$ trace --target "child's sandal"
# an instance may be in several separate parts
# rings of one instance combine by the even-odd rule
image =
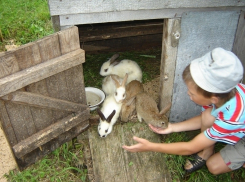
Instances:
[[[206,163],[206,160],[203,159],[196,154],[194,154],[193,157],[194,158],[189,160],[187,159],[192,165],[192,168],[188,169],[185,169],[187,173],[190,173],[198,170],[203,167]]]

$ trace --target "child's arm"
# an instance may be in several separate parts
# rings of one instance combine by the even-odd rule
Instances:
[[[203,134],[205,133],[201,133],[198,135],[192,140],[188,142],[165,143],[153,143],[141,138],[135,137],[132,138],[138,143],[134,145],[130,146],[123,146],[124,149],[131,152],[144,152],[148,151],[159,152],[170,154],[183,155],[188,155],[199,152],[205,148],[209,147],[213,145],[214,145],[215,141],[209,139]]]
[[[175,132],[179,132],[186,131],[196,130],[201,128],[201,115],[199,115],[185,121],[177,123],[170,123],[168,124],[168,128],[164,129],[155,127],[151,125],[149,125],[150,129],[154,132],[160,134],[167,134]]]

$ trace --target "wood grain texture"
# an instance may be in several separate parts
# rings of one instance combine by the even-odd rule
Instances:
[[[159,100],[159,104],[160,110],[164,108],[172,99],[173,90],[175,66],[176,64],[177,51],[178,47],[172,47],[171,44],[172,30],[174,25],[176,21],[180,24],[180,19],[168,19],[164,21],[163,35],[162,46],[161,65],[160,66],[160,87]]]
[[[0,78],[2,78],[17,72],[19,71],[19,66],[16,58],[13,52],[6,52],[1,54],[0,55]]]
[[[84,58],[84,51],[80,49],[64,55],[60,57],[52,59],[43,63],[34,66],[30,68],[28,68],[19,72],[0,79],[0,97],[17,90],[32,83],[36,82],[61,72],[65,70],[83,63],[85,61]]]
[[[18,143],[13,127],[5,106],[4,101],[0,100],[0,107],[1,125],[10,145],[11,146],[12,146]]]
[[[68,131],[65,132],[61,134],[56,138],[52,139],[52,140],[45,144],[44,144],[39,148],[34,149],[33,151],[27,154],[21,158],[16,158],[17,163],[20,170],[24,170],[25,168],[31,164],[33,164],[42,158],[49,153],[53,151],[59,147],[61,145],[66,142],[68,142],[78,135],[82,132],[87,130],[89,126],[88,120],[77,125]]]
[[[200,0],[193,1],[187,0],[178,1],[180,0],[152,0],[130,1],[123,1],[111,0],[105,1],[101,0],[97,1],[85,1],[81,2],[80,0],[75,0],[71,1],[67,0],[59,1],[61,0],[53,0],[49,1],[49,5],[51,16],[56,15],[76,14],[80,13],[84,13],[84,14],[88,13],[115,12],[126,11],[149,10],[167,9],[186,8],[197,8],[220,7],[228,7],[245,6],[245,1],[229,0],[215,0],[217,1],[209,0],[204,1]]]
[[[80,49],[80,45],[78,29],[76,26],[73,26],[73,27],[66,29],[57,33],[59,37],[59,41],[61,53],[63,55],[70,52],[74,51],[78,49]]]
[[[81,112],[75,114],[75,113],[56,122],[43,130],[42,130],[23,140],[14,146],[13,147],[13,151],[16,157],[19,158],[23,157],[23,156],[32,151],[36,148],[43,145],[44,144],[55,138],[61,134],[69,130],[80,123],[89,119],[90,114],[90,110],[89,108]]]
[[[41,56],[40,54],[38,45],[34,43],[31,43],[24,45],[17,49],[14,53],[15,56],[18,61],[19,69],[22,70],[23,70],[30,67],[35,65],[41,63]]]
[[[72,112],[80,112],[88,108],[88,106],[87,105],[79,104],[71,102],[64,100],[56,99],[51,97],[43,96],[39,94],[37,94],[26,92],[17,91],[15,92],[14,92],[2,97],[1,99],[13,102],[17,104],[29,105],[30,106],[45,108],[56,110],[62,110]]]
[[[96,182],[103,182],[107,181],[114,182],[119,182],[123,181],[128,182],[134,181],[147,182],[159,181],[164,182],[171,181],[171,179],[164,160],[164,154],[152,152],[131,153],[126,151],[121,147],[124,145],[132,145],[134,142],[132,138],[134,136],[145,138],[153,142],[160,142],[160,136],[156,134],[149,130],[148,126],[144,123],[128,123],[121,125],[119,124],[114,127],[112,132],[105,138],[100,138],[97,132],[97,127],[93,127],[89,129],[89,138],[90,146],[93,162],[94,174]]]

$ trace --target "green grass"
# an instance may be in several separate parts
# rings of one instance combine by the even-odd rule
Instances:
[[[9,44],[10,40],[12,40],[18,45],[25,44],[41,38],[54,32],[52,27],[50,15],[48,7],[48,0],[1,0],[0,3],[0,51],[3,51],[6,44]]]
[[[29,167],[21,172],[17,170],[10,171],[10,173],[5,175],[8,181],[15,182],[30,182],[43,181],[60,182],[67,181],[71,182],[74,181],[80,181],[85,182],[86,180],[87,169],[85,167],[84,169],[80,166],[85,166],[80,162],[83,157],[82,146],[79,144],[70,145],[66,143],[59,148],[54,151],[35,164]]]

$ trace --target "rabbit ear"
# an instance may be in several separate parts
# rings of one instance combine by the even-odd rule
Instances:
[[[106,120],[109,124],[111,121],[111,120],[115,114],[116,112],[114,109],[113,111],[108,117]]]
[[[114,65],[113,66],[117,65],[120,61],[116,60],[119,56],[119,54],[114,54],[110,59],[110,65]]]
[[[159,114],[162,115],[167,113],[171,107],[171,101],[168,105],[163,108]]]
[[[106,119],[103,113],[98,109],[97,108],[97,112],[100,117],[102,121],[105,121]]]
[[[114,81],[116,85],[117,88],[120,87],[120,84],[118,80],[113,76],[110,77],[114,80]]]
[[[127,81],[128,75],[127,73],[126,73],[121,85],[124,87]]]

